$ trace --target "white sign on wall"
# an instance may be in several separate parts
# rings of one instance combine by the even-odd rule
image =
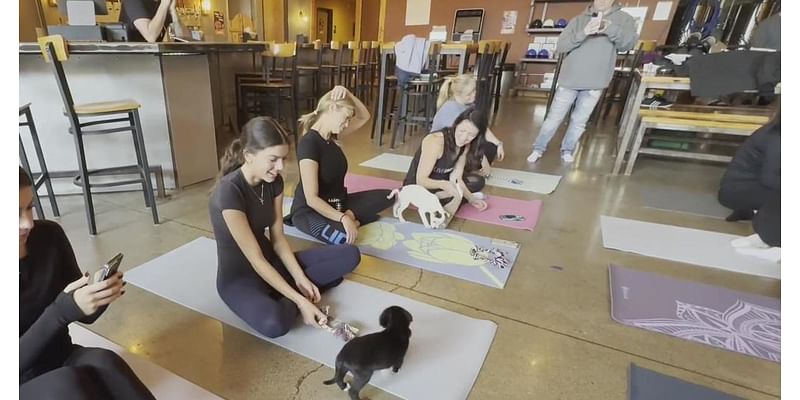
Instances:
[[[405,26],[421,25],[428,25],[430,22],[430,14],[431,0],[407,0],[406,5]]]

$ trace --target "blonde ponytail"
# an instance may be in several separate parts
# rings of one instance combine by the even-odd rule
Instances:
[[[437,109],[441,108],[442,105],[448,101],[453,99],[455,94],[463,96],[470,90],[475,90],[476,80],[474,74],[462,74],[460,75],[446,77],[440,89],[438,98],[437,99]]]
[[[302,115],[298,120],[302,134],[304,134],[309,131],[312,126],[319,120],[319,102],[317,109],[312,112]]]

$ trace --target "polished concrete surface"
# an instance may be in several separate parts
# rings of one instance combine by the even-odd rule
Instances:
[[[564,175],[564,179],[552,195],[540,195],[489,187],[486,193],[522,199],[543,199],[543,211],[535,232],[523,232],[457,219],[451,227],[466,232],[521,242],[522,250],[505,290],[498,290],[366,256],[350,279],[473,317],[494,320],[498,325],[497,335],[469,398],[475,399],[627,399],[627,367],[631,363],[749,399],[770,399],[780,397],[780,364],[618,324],[611,320],[607,266],[610,262],[680,278],[779,298],[781,282],[772,280],[607,250],[602,247],[599,218],[602,214],[736,234],[751,234],[750,225],[643,208],[635,188],[646,182],[698,192],[715,192],[724,166],[641,157],[631,177],[610,177],[614,127],[589,127],[576,164],[562,167],[558,158],[559,134],[542,160],[531,167],[525,160],[544,114],[544,106],[527,99],[513,99],[503,104],[492,128],[506,143],[507,159],[499,166]],[[127,292],[90,329],[227,399],[345,399],[345,394],[320,382],[332,376],[331,369],[129,285]],[[124,271],[201,236],[213,237],[206,209],[211,181],[176,193],[158,204],[163,223],[154,227],[140,193],[96,195],[99,235],[88,237],[81,197],[60,197],[61,219],[83,269],[92,269],[119,250],[125,253]],[[402,174],[361,168],[357,164],[384,151],[370,142],[368,127],[342,140],[352,172],[400,179]],[[297,181],[296,159],[292,158],[284,175],[291,194]],[[421,139],[417,133],[395,151],[411,155]],[[396,398],[370,386],[361,393],[372,400]],[[291,238],[296,250],[318,245]]]

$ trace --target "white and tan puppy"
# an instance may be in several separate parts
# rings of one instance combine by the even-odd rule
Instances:
[[[408,206],[412,204],[417,208],[422,222],[426,228],[438,229],[448,221],[449,213],[445,211],[438,197],[422,186],[414,184],[412,185],[407,185],[399,189],[394,189],[387,198],[391,198],[396,197],[395,203],[393,207],[393,215],[401,221],[406,222],[403,217],[403,213]],[[458,185],[459,193],[462,193]]]

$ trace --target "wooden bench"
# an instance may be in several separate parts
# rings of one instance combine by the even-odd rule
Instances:
[[[710,161],[729,162],[732,157],[723,155],[642,147],[648,129],[655,128],[665,130],[742,136],[748,136],[767,122],[769,117],[761,115],[750,115],[659,110],[640,110],[641,119],[626,166],[625,175],[630,175],[639,154],[648,154],[669,157],[692,159]],[[697,138],[682,138],[681,141],[717,144],[733,144],[730,142]],[[669,139],[666,135],[662,138]]]

